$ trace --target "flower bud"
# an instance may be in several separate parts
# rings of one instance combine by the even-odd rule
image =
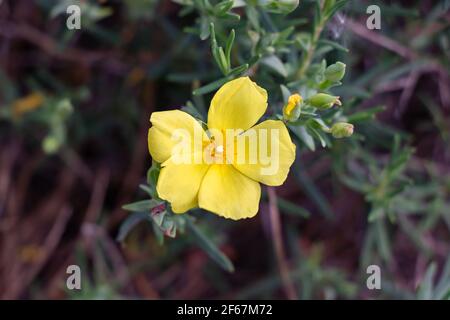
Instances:
[[[331,65],[327,67],[324,74],[326,79],[331,82],[335,83],[340,81],[343,78],[345,74],[346,66],[345,64],[341,62],[337,62],[337,63]]]
[[[53,154],[59,150],[61,144],[55,136],[49,135],[42,141],[42,147],[44,151],[48,154]]]
[[[332,132],[333,137],[338,138],[342,138],[351,136],[353,133],[354,127],[352,124],[343,122],[338,122],[333,125],[331,129],[331,134]]]
[[[334,104],[341,106],[342,104],[340,100],[339,101],[339,96],[333,96],[328,94],[322,93],[318,93],[308,99],[308,103],[314,107],[320,109],[327,109],[331,108]]]
[[[301,105],[303,101],[303,98],[298,94],[292,94],[288,99],[288,103],[284,106],[283,111],[283,118],[288,121],[294,121],[298,119],[300,115],[301,111]]]
[[[70,115],[73,111],[73,108],[71,102],[67,99],[63,99],[57,104],[57,108],[56,111],[59,115],[61,118],[65,118]]]

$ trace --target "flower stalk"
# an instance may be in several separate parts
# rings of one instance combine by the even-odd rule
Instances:
[[[285,249],[283,244],[282,235],[282,231],[280,215],[278,207],[277,198],[276,192],[274,188],[269,186],[267,190],[269,201],[269,216],[271,232],[271,235],[273,239],[274,247],[277,263],[279,270],[283,286],[284,293],[289,300],[297,300],[298,298],[296,291],[290,276],[288,263],[286,259]]]

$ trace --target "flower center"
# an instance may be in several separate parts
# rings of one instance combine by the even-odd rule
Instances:
[[[216,145],[215,152],[218,153],[222,154],[224,151],[224,146],[222,145],[218,145],[217,147]]]
[[[204,155],[207,162],[218,163],[224,163],[226,160],[226,150],[227,150],[224,142],[223,139],[216,139],[213,137],[208,144],[204,145]]]
[[[216,142],[212,141],[209,147],[210,149],[209,153],[211,158],[215,159],[214,160],[214,161],[218,161],[220,162],[222,160],[226,149],[225,149],[224,145],[220,144],[216,144]]]

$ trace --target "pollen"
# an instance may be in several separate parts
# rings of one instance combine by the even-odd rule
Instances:
[[[215,148],[216,153],[223,153],[224,151],[224,146],[222,145],[220,145]]]

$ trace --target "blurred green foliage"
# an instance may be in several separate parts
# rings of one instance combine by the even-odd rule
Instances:
[[[284,238],[291,266],[290,275],[300,298],[395,298],[450,299],[450,259],[448,247],[450,228],[449,118],[448,113],[449,43],[448,1],[378,1],[383,17],[382,31],[358,33],[357,25],[364,26],[366,2],[325,0],[283,1],[224,1],[192,0],[168,1],[146,0],[115,2],[82,1],[82,35],[65,29],[65,9],[69,1],[36,0],[35,5],[40,15],[60,26],[43,35],[55,43],[55,47],[40,49],[47,54],[68,62],[63,66],[32,66],[30,72],[17,67],[20,80],[0,69],[1,114],[0,134],[14,135],[43,150],[50,159],[60,158],[66,161],[92,145],[96,155],[104,151],[109,162],[120,161],[110,155],[132,153],[138,142],[136,131],[141,119],[149,116],[147,83],[158,82],[158,99],[152,103],[165,107],[178,106],[198,119],[205,119],[210,98],[215,90],[230,79],[247,74],[269,91],[270,117],[282,119],[284,107],[292,93],[300,93],[303,98],[298,117],[287,122],[298,149],[298,157],[292,168],[292,181],[278,197],[278,207],[283,216]],[[234,257],[227,243],[238,228],[235,224],[197,210],[187,215],[176,216],[157,196],[155,188],[159,167],[154,162],[135,197],[144,199],[124,206],[130,213],[113,235],[129,246],[122,250],[143,252],[143,248],[151,247],[150,258],[145,263],[128,265],[131,276],[145,271],[158,276],[172,265],[176,269],[193,244],[203,249],[221,269],[207,263],[203,274],[218,297],[257,298],[279,297],[282,283],[270,250],[260,253],[263,264],[253,276],[254,265],[233,266],[232,262],[258,258],[244,245],[246,259]],[[76,261],[87,269],[97,270],[87,278],[88,287],[80,293],[67,293],[72,298],[114,298],[125,296],[126,281],[111,282],[103,276],[113,272],[106,249],[106,240],[100,240],[92,250],[93,262],[87,262],[89,251],[77,250]],[[382,291],[368,292],[365,285],[366,267],[372,263],[382,266]],[[332,128],[335,123],[351,123],[356,129],[349,139],[333,139]],[[340,99],[341,107],[323,108],[313,99],[320,92]],[[57,68],[71,70],[73,79],[88,74],[87,80],[62,81]],[[161,297],[172,297],[176,289],[171,282],[161,289]],[[113,209],[105,205],[96,224],[103,225]],[[76,45],[85,46],[75,57],[66,54]],[[145,237],[153,229],[158,247]],[[104,51],[115,52],[105,58],[97,58]],[[342,67],[338,61],[345,63],[345,77],[341,77]],[[343,208],[339,200],[348,197],[348,202]],[[134,90],[139,84],[144,87],[138,95]],[[262,211],[268,196],[263,194]],[[220,270],[236,271],[232,276]]]

